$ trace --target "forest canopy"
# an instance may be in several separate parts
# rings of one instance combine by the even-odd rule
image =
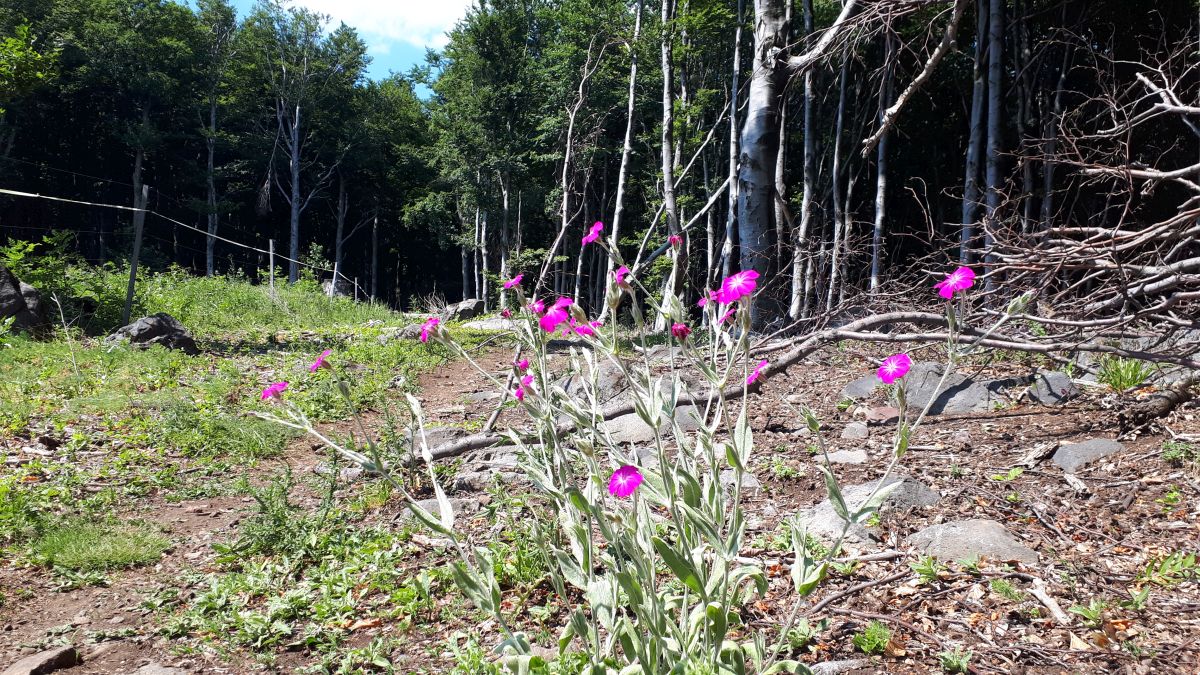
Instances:
[[[1200,8],[1194,0],[1147,3],[1020,0],[477,0],[422,67],[374,81],[365,76],[370,57],[358,31],[301,7],[263,0],[242,16],[225,0],[2,0],[0,9],[0,187],[88,203],[0,197],[0,238],[37,241],[54,231],[73,233],[69,247],[92,263],[125,263],[132,245],[130,213],[86,204],[147,207],[146,244],[151,267],[181,266],[198,274],[263,275],[269,239],[290,262],[280,273],[328,278],[333,268],[361,293],[403,307],[432,294],[451,300],[481,296],[494,308],[509,304],[500,283],[518,273],[544,274],[543,287],[599,312],[614,263],[604,248],[580,245],[595,221],[647,288],[673,287],[692,299],[732,272],[754,269],[763,278],[756,325],[810,318],[855,298],[876,299],[953,262],[975,262],[990,270],[986,283],[1075,293],[1079,279],[1106,276],[1113,263],[1080,254],[1097,231],[1171,233],[1138,241],[1143,306],[1154,304],[1165,266],[1176,265],[1172,290],[1193,288],[1200,255],[1193,238],[1179,239],[1197,217],[1200,80],[1196,69]],[[662,256],[672,234],[681,238],[679,256]]]

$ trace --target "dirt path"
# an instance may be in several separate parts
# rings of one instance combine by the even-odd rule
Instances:
[[[931,672],[942,652],[958,645],[973,651],[973,672],[1197,672],[1200,637],[1200,595],[1195,568],[1155,576],[1154,565],[1172,554],[1200,550],[1196,467],[1172,465],[1162,458],[1165,433],[1124,440],[1122,450],[1077,472],[1072,480],[1043,456],[1013,472],[1035,449],[1116,435],[1113,398],[1096,390],[1060,409],[1022,402],[992,412],[932,417],[918,433],[900,471],[938,494],[935,504],[886,512],[874,530],[878,541],[861,547],[884,556],[836,571],[806,606],[822,606],[809,620],[829,622],[796,656],[808,662],[865,658],[851,641],[874,619],[892,629],[887,649],[855,672]],[[84,659],[71,673],[130,673],[152,664],[198,673],[225,673],[261,669],[280,673],[312,662],[306,652],[282,653],[273,667],[260,666],[240,652],[217,658],[209,652],[193,652],[158,633],[165,614],[152,611],[155,604],[187,601],[194,575],[220,571],[211,543],[230,541],[254,504],[250,497],[230,496],[172,504],[156,498],[129,507],[125,515],[158,523],[173,543],[158,565],[111,574],[111,586],[56,592],[53,577],[41,569],[0,565],[0,585],[8,599],[0,609],[0,666],[59,642],[75,644]],[[788,588],[783,520],[826,498],[811,437],[800,414],[800,401],[818,411],[830,440],[829,452],[849,452],[834,468],[843,486],[876,480],[890,450],[890,430],[881,393],[847,407],[839,391],[856,374],[871,372],[867,362],[853,355],[826,352],[809,367],[770,379],[749,405],[758,453],[753,468],[758,484],[747,492],[752,522],[746,556],[760,560],[773,578],[769,593],[746,610],[747,630],[774,630],[795,601]],[[912,566],[921,561],[905,539],[927,527],[971,519],[997,521],[1034,554],[1036,562],[983,561],[977,570],[950,561],[924,579]],[[419,397],[431,426],[474,432],[497,406],[496,388],[465,363],[454,362],[421,376]],[[397,672],[443,672],[454,663],[441,645],[457,629],[488,639],[488,626],[473,623],[469,614],[444,612],[407,629],[386,619],[354,632],[349,644],[363,646],[376,637],[409,634],[392,653]],[[281,455],[247,472],[258,483],[288,467],[295,476],[312,476],[328,457],[311,439],[299,438]],[[416,541],[405,564],[414,572],[441,564],[446,556]],[[1195,406],[1179,411],[1166,422],[1175,434],[1200,434]],[[481,366],[503,378],[512,352],[495,348],[479,356]],[[298,481],[294,498],[301,507],[314,510],[321,497],[312,484]],[[390,524],[402,509],[396,499],[371,514],[367,522]],[[1092,618],[1071,610],[1064,625],[1038,593],[1053,600],[1061,610],[1093,608]],[[467,525],[483,537],[503,526],[477,517]],[[489,496],[465,488],[455,496],[487,505]],[[521,423],[523,412],[509,407],[498,426]],[[331,433],[350,431],[345,422],[330,426]],[[382,416],[372,413],[369,426],[380,424]],[[553,601],[540,591],[530,598]]]

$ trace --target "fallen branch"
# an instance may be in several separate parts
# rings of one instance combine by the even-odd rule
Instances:
[[[1142,426],[1154,420],[1166,416],[1180,405],[1194,398],[1193,387],[1200,385],[1200,373],[1192,372],[1145,400],[1137,403],[1122,411],[1118,416],[1119,428],[1124,433]]]

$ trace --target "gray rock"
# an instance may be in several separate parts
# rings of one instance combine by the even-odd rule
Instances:
[[[841,439],[852,440],[866,440],[869,436],[869,431],[867,425],[862,422],[852,422],[845,427],[841,435]]]
[[[741,486],[742,491],[756,490],[761,488],[761,483],[753,474],[746,472],[742,475]],[[726,469],[721,472],[719,479],[721,484],[727,488],[732,488],[736,480],[736,472],[732,469]]]
[[[629,413],[603,423],[616,443],[644,443],[652,441],[655,437],[655,430],[635,413]],[[675,420],[684,432],[694,431],[699,428],[698,417],[701,413],[695,406],[682,406],[675,409]],[[668,423],[663,423],[660,433],[669,434],[672,426]]]
[[[379,344],[384,345],[395,340],[403,340],[418,339],[421,331],[421,324],[412,324],[400,328],[388,329],[381,333],[377,338]]]
[[[444,321],[466,320],[472,319],[480,315],[484,310],[485,302],[481,299],[468,299],[455,304],[449,305],[442,311],[441,315]]]
[[[473,498],[460,498],[456,497],[448,499],[455,516],[467,515],[472,514],[479,510],[480,504],[478,500]],[[440,512],[440,508],[436,497],[418,501],[417,505],[438,519]],[[407,507],[399,516],[400,520],[405,521],[409,520],[419,522]]]
[[[119,329],[104,340],[109,344],[126,342],[142,348],[157,344],[169,349],[181,350],[190,355],[195,355],[200,353],[192,336],[181,323],[166,313],[158,313],[140,319]]]
[[[852,449],[850,450],[843,450],[829,453],[828,458],[829,463],[850,464],[860,465],[867,462],[868,456],[864,449]]]
[[[4,266],[0,264],[0,321],[13,316],[12,330],[22,332],[27,332],[37,337],[43,336],[49,327],[46,311],[39,292],[31,286],[20,281]]]
[[[515,330],[518,324],[514,320],[501,317],[492,317],[490,318],[482,319],[465,322],[463,326],[468,329],[490,331],[502,331]]]
[[[1008,388],[1023,383],[1023,378],[1013,378],[1001,380],[977,381],[955,372],[949,374],[940,390],[938,386],[944,372],[944,365],[936,363],[921,362],[913,365],[904,379],[908,406],[913,410],[920,411],[934,398],[929,414],[983,412],[992,410],[995,405],[1005,401],[1000,393]]]
[[[814,664],[809,668],[814,675],[840,675],[849,671],[866,668],[871,668],[872,664],[870,659],[862,658],[823,662]]]
[[[936,503],[940,498],[940,494],[926,485],[908,476],[898,475],[890,478],[886,485],[901,483],[881,505],[880,512],[930,506]],[[826,499],[799,516],[799,520],[806,526],[809,533],[818,537],[833,539],[839,535],[846,521],[837,515],[830,500]],[[849,509],[853,511],[870,495],[879,481],[871,481],[866,483],[842,488],[842,495]],[[847,533],[847,540],[865,542],[875,539],[873,535],[860,525],[852,525]]]
[[[1,675],[41,675],[76,666],[80,663],[79,652],[72,646],[63,646],[39,652],[26,657],[9,666]]]
[[[498,400],[502,395],[496,391],[486,390],[484,391],[470,393],[465,395],[464,399],[473,403],[483,403]]]
[[[1099,438],[1070,444],[1061,445],[1052,458],[1053,463],[1060,467],[1067,473],[1073,473],[1097,460],[1125,449],[1124,445],[1114,440]]]
[[[601,405],[605,404],[624,393],[629,389],[630,384],[620,366],[613,362],[606,359],[598,364],[596,370],[596,394],[598,401]],[[565,391],[570,395],[576,397],[583,397],[585,391],[590,385],[590,373],[571,375],[561,383]]]
[[[975,558],[986,558],[998,561],[1017,561],[1025,563],[1035,563],[1039,560],[1037,552],[1020,543],[1004,526],[997,522],[983,519],[971,519],[930,526],[906,538],[907,545],[942,561],[954,561]]]
[[[349,482],[359,478],[363,475],[364,469],[360,466],[351,466],[342,468],[338,472],[338,476],[339,480]],[[313,472],[318,475],[327,476],[332,473],[333,467],[329,464],[323,463],[313,467]]]
[[[1061,372],[1056,371],[1045,373],[1037,373],[1029,393],[1034,400],[1044,405],[1060,405],[1079,395],[1080,391],[1068,375]]]
[[[185,675],[188,671],[182,668],[170,667],[166,667],[156,663],[145,664],[131,675]]]
[[[841,393],[841,399],[847,399],[861,400],[870,396],[874,391],[879,382],[878,378],[874,375],[868,375],[857,379],[851,382],[844,387]]]

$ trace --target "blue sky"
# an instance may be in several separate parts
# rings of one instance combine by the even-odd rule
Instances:
[[[285,4],[303,6],[331,17],[335,26],[339,21],[356,28],[367,44],[372,61],[367,74],[373,79],[385,78],[390,72],[407,73],[412,66],[424,63],[426,47],[440,49],[446,42],[445,33],[462,17],[473,0],[287,0]],[[254,0],[231,0],[243,18],[255,4]]]

